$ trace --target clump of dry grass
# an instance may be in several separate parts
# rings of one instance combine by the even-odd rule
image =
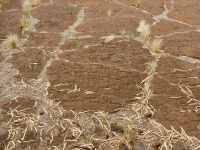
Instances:
[[[151,32],[150,27],[150,25],[145,25],[141,33],[141,36],[145,43],[147,41],[149,37]]]
[[[163,39],[154,39],[153,44],[152,42],[153,52],[158,53],[160,50],[163,44]]]
[[[107,36],[104,42],[104,43],[108,43],[114,39],[115,39],[116,35],[112,34],[112,35]]]
[[[20,25],[23,30],[28,24],[30,20],[30,18],[24,15],[23,16],[20,21]]]
[[[82,42],[77,42],[75,46],[75,50],[76,48],[77,50],[82,48],[83,46]]]
[[[137,32],[141,33],[142,31],[142,30],[146,24],[146,20],[141,20],[139,23],[139,25],[137,29]]]
[[[24,12],[28,15],[30,15],[31,9],[32,9],[32,5],[30,1],[28,0],[24,0],[22,3],[22,7]]]
[[[151,32],[150,26],[151,25],[147,24],[146,20],[141,20],[139,23],[139,25],[137,29],[137,32],[139,32],[141,37],[145,43],[147,40],[148,40]]]
[[[7,37],[6,41],[9,47],[13,49],[17,48],[19,41],[18,35],[16,34],[9,34]]]
[[[107,16],[110,17],[111,17],[112,13],[112,10],[108,10],[107,12]]]
[[[138,9],[140,7],[141,3],[140,1],[137,1],[136,6]]]
[[[123,39],[124,39],[126,32],[125,30],[121,30],[120,32],[122,40]]]
[[[148,64],[147,67],[147,73],[151,73],[154,68],[151,64]]]
[[[134,38],[134,33],[130,32],[129,32],[127,36],[128,40],[133,40]]]

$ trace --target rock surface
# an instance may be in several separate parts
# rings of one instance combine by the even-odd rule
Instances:
[[[9,0],[9,2],[1,4],[0,19],[0,80],[0,92],[1,96],[0,115],[0,121],[5,123],[1,126],[0,139],[5,139],[0,141],[0,149],[9,148],[14,143],[10,141],[18,139],[33,142],[29,144],[19,142],[14,145],[19,148],[49,148],[62,147],[63,141],[69,140],[68,149],[83,148],[87,149],[102,148],[110,149],[114,146],[124,149],[131,148],[135,150],[164,148],[164,138],[154,147],[156,139],[151,143],[144,140],[137,141],[132,135],[137,133],[138,138],[143,136],[138,134],[139,128],[132,128],[130,136],[126,132],[120,133],[111,131],[106,135],[108,126],[102,116],[100,121],[97,115],[92,117],[94,127],[87,127],[90,137],[83,136],[83,130],[80,134],[78,129],[81,123],[68,123],[74,125],[68,137],[64,136],[63,126],[64,122],[63,118],[74,115],[77,120],[76,112],[90,112],[89,116],[100,111],[108,112],[117,118],[117,113],[128,107],[135,103],[143,105],[147,104],[148,111],[153,110],[151,117],[145,117],[145,113],[141,111],[141,121],[136,119],[142,125],[142,121],[150,123],[143,128],[153,129],[151,119],[161,124],[158,131],[166,128],[165,132],[176,131],[180,135],[194,136],[196,141],[200,140],[200,93],[200,46],[199,42],[200,36],[200,4],[198,0],[182,0],[178,1],[168,0],[141,0],[140,6],[136,7],[137,0],[118,0],[114,1],[108,0],[41,0],[41,4],[33,7],[31,13],[31,19],[28,25],[23,31],[27,33],[29,37],[24,37],[20,25],[20,20],[24,14],[20,0]],[[17,137],[13,129],[8,128],[9,120],[14,117],[15,109],[25,109],[29,108],[28,114],[24,120],[27,127],[23,124],[16,122],[19,127],[13,126],[24,138]],[[151,26],[151,39],[144,44],[136,31],[139,21],[145,19]],[[160,57],[156,56],[152,51],[151,41],[156,38],[162,38],[164,42],[162,49],[166,52]],[[9,33],[17,33],[20,39],[20,43],[17,49],[12,50],[8,48],[5,39]],[[182,137],[186,142],[173,141],[174,149],[181,149],[188,150],[198,146],[187,144],[187,137]],[[93,141],[92,145],[84,146],[73,144],[73,137],[78,137],[76,141],[86,139],[91,139],[101,137],[102,141]],[[55,114],[62,110],[61,108],[73,114],[61,114],[60,120],[56,122],[52,116],[48,118],[51,110]],[[48,126],[39,132],[39,128],[33,127],[31,123],[27,123],[30,117],[41,126],[46,125]],[[36,145],[43,142],[38,136],[45,131],[42,137],[48,141],[44,147]],[[106,44],[105,40],[110,35],[115,35],[114,39]],[[111,140],[119,136],[124,138],[122,143],[119,139]],[[110,118],[109,123],[117,123],[119,118],[114,121]],[[154,64],[152,68],[148,70],[149,64]],[[88,124],[92,121],[86,117]],[[122,127],[128,130],[128,125]],[[95,133],[98,137],[91,137]],[[109,140],[113,142],[110,147]],[[25,130],[31,130],[25,134]],[[108,11],[112,12],[110,17]],[[53,128],[60,125],[60,128]],[[125,31],[124,36],[121,31]],[[51,109],[56,108],[56,112]],[[37,120],[37,116],[42,119]],[[118,144],[114,143],[118,140]]]

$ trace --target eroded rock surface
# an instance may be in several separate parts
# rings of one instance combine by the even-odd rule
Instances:
[[[7,149],[11,147],[25,149],[61,149],[65,147],[69,149],[106,149],[110,150],[114,148],[127,149],[148,149],[152,150],[161,149],[184,149],[198,149],[200,137],[200,121],[199,117],[200,111],[199,87],[200,47],[199,43],[200,35],[199,13],[200,9],[198,0],[185,1],[159,0],[141,0],[140,6],[136,5],[138,1],[122,0],[115,1],[107,0],[43,0],[40,5],[33,6],[29,24],[23,30],[20,26],[20,20],[24,14],[19,0],[11,0],[7,3],[2,3],[0,15],[0,63],[1,73],[0,92],[1,96],[0,113],[1,128],[0,139],[0,149]],[[143,42],[136,31],[139,21],[145,19],[151,26],[151,33],[149,41]],[[20,38],[20,43],[17,49],[9,49],[5,40],[8,33],[17,33]],[[164,42],[160,56],[152,52],[152,41],[156,38],[163,38]],[[110,34],[114,37],[111,41],[105,42]],[[112,131],[113,124],[118,130]]]

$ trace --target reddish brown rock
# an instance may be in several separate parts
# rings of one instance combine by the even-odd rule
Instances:
[[[67,30],[69,26],[70,26],[75,22],[77,14],[78,14],[79,10],[79,8],[78,7],[74,7],[57,5],[45,5],[38,7],[31,12],[32,16],[37,19],[40,20],[38,24],[36,24],[36,30],[40,31],[55,32],[62,32],[65,30]],[[64,16],[64,19],[61,17]]]
[[[135,71],[124,71],[116,67],[107,65],[99,64],[76,63],[74,62],[54,61],[48,69],[47,74],[51,84],[51,86],[48,90],[49,92],[49,97],[51,94],[53,99],[57,99],[62,102],[62,106],[66,109],[70,109],[78,111],[88,110],[95,111],[99,110],[110,111],[122,107],[126,103],[130,102],[139,91],[136,86],[136,84],[139,84],[142,80],[145,75]],[[76,85],[78,90],[80,87],[80,91],[72,92],[75,88]],[[93,92],[89,94],[86,93],[89,91]],[[57,87],[56,85],[63,83]]]
[[[1,10],[4,11],[13,10],[17,9],[21,9],[22,8],[21,3],[21,1],[19,0],[10,0],[7,2],[2,4]]]
[[[150,55],[147,49],[143,49],[141,44],[135,41],[126,41],[128,42],[123,41],[125,42],[111,43],[105,44],[97,46],[86,48],[88,49],[81,49],[77,50],[67,51],[59,55],[59,57],[70,61],[77,62],[98,64],[96,63],[102,64],[119,67],[119,68],[126,69],[135,70],[135,69],[140,71],[143,72],[147,69],[145,63],[147,63],[153,59]],[[60,48],[70,50],[70,48],[68,45],[64,45]]]
[[[101,43],[103,43],[105,39],[103,39],[100,37],[85,37],[87,38],[82,38],[78,39],[70,40],[69,39],[65,41],[66,42],[59,47],[61,50],[65,50],[80,49],[75,47],[78,45],[76,44],[80,44],[83,46],[80,46],[80,48],[89,46],[94,46],[99,44],[100,47]]]
[[[18,97],[18,98],[15,99],[17,100],[13,100],[9,103],[4,104],[2,107],[2,108],[5,112],[8,111],[10,110],[8,109],[14,109],[18,106],[19,106],[18,109],[18,110],[22,110],[27,109],[26,113],[35,113],[36,110],[32,109],[32,108],[34,105],[35,101],[27,98],[22,97]],[[8,113],[7,115],[9,116]]]
[[[4,58],[0,52],[0,61],[1,63],[4,59]]]
[[[181,60],[177,58],[169,57],[162,57],[158,64],[158,75],[162,77],[167,81],[171,83],[188,86],[194,86],[200,84],[200,79],[199,81],[200,76],[199,73],[198,64],[194,64],[187,61]]]
[[[195,28],[179,23],[178,23],[174,21],[166,20],[162,20],[154,26],[153,25],[151,35],[155,36],[168,35],[173,34],[177,32],[185,32],[195,30]],[[169,37],[171,37],[175,36],[173,35],[171,36]],[[168,45],[167,43],[166,46]]]
[[[165,43],[164,46],[169,54],[178,56],[181,55],[190,57],[198,59],[200,58],[200,42],[199,44],[200,33],[196,31],[191,31],[193,32],[183,33],[179,33],[169,36],[165,37],[164,40]]]
[[[36,31],[30,32],[26,42],[19,53],[14,53],[8,62],[21,73],[20,79],[27,81],[38,77],[45,65],[48,59],[53,58],[52,63],[47,68],[47,74],[41,77],[48,77],[50,84],[48,91],[48,97],[57,102],[67,110],[74,110],[77,112],[88,110],[92,112],[98,111],[113,112],[132,103],[133,99],[142,91],[136,87],[147,77],[146,70],[147,63],[155,59],[151,55],[148,50],[143,48],[143,45],[135,40],[122,39],[120,36],[122,30],[126,30],[126,34],[133,34],[137,37],[136,29],[140,20],[145,19],[148,23],[152,24],[155,20],[154,16],[161,14],[165,11],[164,5],[169,9],[168,20],[162,18],[160,22],[151,28],[151,37],[163,35],[165,46],[170,57],[161,57],[158,61],[158,66],[155,71],[158,72],[153,78],[150,85],[153,94],[149,101],[149,105],[152,105],[157,111],[153,116],[152,113],[145,113],[144,116],[147,120],[150,118],[154,119],[169,129],[173,126],[179,132],[181,126],[188,135],[197,137],[200,140],[199,128],[200,116],[199,106],[200,88],[199,72],[200,47],[199,43],[200,35],[198,30],[199,24],[199,2],[196,0],[190,0],[174,1],[174,3],[170,0],[141,0],[140,8],[136,8],[137,0],[122,0],[115,2],[112,0],[105,2],[101,0],[55,0],[51,4],[49,0],[42,0],[42,4],[33,7],[31,15],[40,21],[35,25]],[[23,14],[20,2],[19,0],[10,0],[10,3],[3,4],[0,14],[0,37],[2,42],[6,37],[6,35],[12,32],[21,35],[21,30],[19,21]],[[97,125],[91,131],[91,136],[87,134],[80,123],[80,128],[83,132],[77,140],[82,141],[83,138],[91,139],[96,150],[101,143],[96,138],[108,139],[114,137],[104,129],[100,127],[100,122],[98,121]],[[67,135],[66,139],[72,139],[74,136],[65,132],[69,129],[61,126],[62,121],[48,123],[49,127],[58,128],[63,131],[59,136],[55,136],[51,144],[50,138],[43,136],[43,139],[49,139],[44,146],[50,148],[54,146],[62,147],[63,138]],[[11,105],[8,103],[2,106],[1,122],[8,121],[12,118],[7,114],[10,108],[16,108],[20,102],[20,109],[29,108],[34,105],[32,100],[22,98],[18,98],[19,103],[12,101]],[[61,44],[61,33],[71,27],[75,22],[82,7],[84,11],[83,22],[75,28],[73,39],[70,38]],[[29,145],[34,149],[41,149],[40,139],[35,137],[36,133],[30,131],[25,135],[25,140],[36,140],[29,143],[23,142],[17,149],[30,149]],[[129,141],[132,145],[133,149],[146,149],[147,144],[140,139]],[[4,149],[8,141],[8,134],[1,133],[0,138],[0,149]],[[174,149],[191,149],[186,143],[179,142],[173,143]],[[148,146],[153,150],[157,150],[163,142],[159,141],[152,141]],[[103,37],[112,34],[119,35],[110,42],[105,45]],[[43,109],[37,112],[33,109],[29,109],[27,113],[35,113],[41,117],[46,115]],[[47,55],[54,49],[59,50],[58,57]],[[185,89],[191,90],[191,97],[181,92],[181,86]],[[78,148],[75,142],[68,143],[66,149]],[[8,94],[12,93],[9,86],[12,84],[2,83],[2,88],[8,88]],[[117,134],[122,134],[119,128],[111,129]],[[129,148],[125,144],[121,144],[121,149],[125,150]],[[82,43],[82,48],[75,48],[78,42]],[[108,18],[107,11],[112,9],[112,14]],[[4,56],[0,55],[0,62],[4,61]],[[133,137],[137,139],[138,133],[133,133]],[[193,97],[196,103],[188,102]],[[188,56],[183,58],[179,55]],[[1,47],[0,51],[5,51]],[[20,126],[24,129],[24,125]]]
[[[116,34],[120,35],[121,30],[126,30],[126,32],[131,32],[131,33],[135,32],[136,29],[140,20],[142,19],[146,19],[150,24],[152,21],[151,15],[149,15],[133,8],[130,8],[123,5],[117,4],[104,3],[105,4],[97,4],[91,5],[95,7],[87,8],[85,9],[86,14],[85,16],[86,20],[84,23],[79,26],[78,25],[77,31],[85,35],[100,36],[105,36],[111,34]],[[112,15],[108,18],[107,13],[108,10],[112,10]],[[99,9],[94,9],[97,8]]]
[[[199,17],[198,13],[200,10],[200,4],[198,0],[194,0],[186,1],[188,0],[184,0],[180,1],[175,1],[173,5],[172,4],[172,8],[168,15],[169,17],[183,22],[193,26],[199,26],[200,22],[200,15]]]
[[[151,15],[148,15],[143,12],[132,7],[128,7],[119,3],[93,3],[89,5],[91,7],[87,7],[85,10],[85,19],[95,19],[119,17],[121,18],[116,19],[118,20],[119,23],[121,21],[118,19],[123,19],[122,17],[127,17],[129,16],[131,18],[138,18],[143,17],[151,21],[150,16]],[[108,11],[111,10],[112,12],[111,16],[109,17],[108,16],[107,11]]]
[[[191,98],[199,99],[199,94],[197,94],[198,86],[200,82],[199,78],[189,78],[193,76],[199,77],[197,73],[199,69],[197,64],[193,64],[186,61],[181,60],[171,57],[161,58],[158,64],[158,68],[157,69],[158,73],[153,79],[151,85],[154,94],[151,98],[149,102],[150,105],[154,106],[157,111],[154,116],[154,119],[169,129],[173,126],[177,130],[180,132],[180,126],[184,129],[188,135],[192,136],[193,135],[199,139],[199,130],[197,130],[199,125],[199,117],[198,112],[195,111],[195,107],[187,103]],[[180,85],[185,89],[186,85],[190,88],[191,92],[195,91],[194,92],[193,96],[189,97],[181,91]]]
[[[158,15],[163,13],[162,12],[164,11],[164,4],[166,4],[170,3],[170,0],[161,0],[163,1],[159,0],[150,1],[148,0],[139,0],[141,1],[135,0],[120,0],[120,2],[129,6],[131,6],[135,8],[137,8],[137,2],[140,2],[140,7],[139,5],[138,9],[147,11],[148,12],[154,15]]]
[[[1,30],[0,35],[0,43],[4,40],[5,40],[7,35],[11,33],[15,33],[19,35],[20,36],[21,34],[20,21],[19,21],[23,14],[22,10],[16,10],[12,11],[6,12],[1,12],[0,15],[0,32]]]
[[[37,47],[42,49],[47,48],[54,48],[58,46],[61,39],[59,34],[55,33],[38,33],[30,32],[28,39],[28,42],[25,43],[24,47]]]
[[[165,9],[164,10],[164,5],[170,3],[170,0],[161,0],[163,1],[159,0],[150,1],[148,0],[142,0],[141,3],[141,9],[145,10],[153,14],[153,15],[157,15],[162,14]]]
[[[20,78],[21,78],[26,81],[27,80],[34,79],[32,78],[37,78],[40,73],[43,69],[44,66],[46,62],[44,59],[43,51],[39,49],[33,48],[27,48],[23,50],[25,51],[18,52],[20,53],[13,54],[12,58],[8,61],[13,65],[14,68],[19,69],[20,75],[21,73]]]
[[[76,4],[80,5],[89,4],[95,2],[93,3],[98,3],[99,2],[103,3],[103,1],[97,0],[86,0],[88,1],[82,0],[75,0],[77,1],[73,0],[66,0],[68,1],[64,0],[54,0],[54,4],[59,5],[66,5],[64,6],[69,5],[67,6],[74,5],[78,5]]]

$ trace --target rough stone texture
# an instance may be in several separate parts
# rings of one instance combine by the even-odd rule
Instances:
[[[142,19],[140,18],[146,19],[150,24],[152,21],[152,19],[150,15],[146,14],[145,13],[130,7],[130,8],[127,9],[125,5],[114,4],[106,3],[102,3],[98,4],[94,4],[90,7],[85,9],[85,19],[84,23],[79,26],[78,25],[77,31],[82,35],[100,36],[104,36],[112,34],[120,35],[121,30],[126,30],[127,33],[134,33],[138,25],[138,22]],[[108,10],[112,10],[112,14],[109,18],[107,15],[107,11],[110,11]],[[101,9],[96,9],[100,7]]]
[[[58,56],[61,58],[74,62],[88,63],[88,64],[92,63],[93,64],[104,64],[108,66],[114,66],[122,69],[137,70],[143,72],[147,69],[145,63],[147,63],[153,59],[150,55],[147,49],[143,49],[141,48],[141,44],[135,41],[129,41],[125,42],[111,43],[101,45],[101,47],[99,46],[90,47],[86,49],[81,49],[73,51],[66,51]],[[70,49],[70,46],[69,48],[62,46],[63,48]]]
[[[174,35],[165,37],[165,46],[167,50],[171,55],[175,55],[177,56],[181,55],[190,57],[198,59],[200,58],[200,53],[199,48],[200,50],[200,45],[198,41],[199,41],[200,35],[200,33],[196,31],[191,31],[193,32],[183,33],[178,33]]]
[[[172,126],[180,133],[182,127],[188,135],[194,136],[200,140],[200,126],[199,111],[200,103],[199,99],[200,95],[200,73],[199,69],[200,63],[200,47],[199,43],[200,35],[199,31],[200,23],[199,11],[200,9],[198,0],[185,0],[172,2],[171,0],[141,0],[140,8],[136,8],[137,0],[121,0],[117,2],[110,0],[104,2],[101,0],[54,0],[52,4],[50,0],[43,0],[41,5],[34,6],[31,15],[39,21],[35,26],[36,31],[29,31],[27,41],[15,50],[9,50],[2,42],[9,33],[17,33],[20,37],[21,33],[19,20],[24,14],[19,0],[10,0],[10,2],[2,5],[0,15],[0,61],[2,68],[2,79],[5,74],[8,74],[7,79],[0,82],[1,93],[1,99],[6,98],[0,111],[1,121],[9,121],[8,112],[18,106],[17,100],[21,104],[20,109],[28,108],[34,105],[33,100],[28,98],[16,98],[15,92],[18,88],[26,85],[24,95],[28,97],[31,92],[27,91],[34,86],[31,83],[32,79],[43,79],[34,81],[37,88],[33,93],[43,91],[41,95],[30,95],[39,101],[49,98],[54,100],[67,110],[72,110],[76,112],[90,110],[91,112],[104,111],[115,113],[115,111],[132,103],[136,102],[135,97],[141,96],[144,84],[140,83],[147,77],[148,79],[152,75],[147,73],[147,65],[151,62],[157,63],[155,70],[155,75],[150,78],[150,88],[153,92],[148,103],[158,111],[150,118],[154,119],[168,129]],[[154,37],[162,37],[164,41],[163,49],[167,50],[168,55],[156,58],[149,52],[148,45]],[[151,25],[151,37],[149,41],[144,44],[136,31],[139,21],[145,19]],[[104,139],[109,138],[106,132],[97,126],[92,133]],[[132,139],[131,145],[136,149],[147,149],[147,145],[139,140],[135,141]],[[190,146],[186,143],[181,142],[177,142],[173,144],[175,150],[183,149],[189,150]],[[5,139],[4,141],[0,140],[0,149],[3,149],[8,142],[7,137],[9,133],[1,133],[0,139]],[[61,136],[55,136],[53,141],[49,146],[59,145],[64,138]],[[126,30],[126,35],[132,34],[136,37],[132,40],[121,37],[121,30]],[[158,149],[162,141],[153,141],[150,150],[154,150]],[[105,43],[105,36],[113,34],[118,36],[108,43]],[[40,149],[39,138],[32,144],[31,148]],[[32,140],[33,131],[27,133],[26,140]],[[18,78],[14,78],[14,68],[19,70],[19,74]],[[28,149],[29,143],[24,143],[19,149]],[[31,109],[27,112],[39,114],[40,111]],[[80,41],[83,45],[79,50],[76,46]],[[112,14],[109,18],[107,14],[107,10],[112,10]],[[166,12],[165,5],[169,12],[166,17],[162,15]],[[191,95],[186,95],[181,89],[181,87],[189,93]],[[127,145],[121,144],[121,149],[127,149]],[[22,81],[27,84],[20,85],[17,79]],[[66,34],[65,41],[62,38],[63,32]],[[47,114],[41,111],[42,117]],[[160,19],[157,24],[155,18]],[[79,14],[81,9],[84,14]],[[37,105],[46,106],[40,103]],[[53,126],[51,120],[50,127]],[[43,82],[48,83],[47,86]]]
[[[108,18],[107,11],[112,10],[112,13],[110,17],[113,18],[120,17],[117,21],[121,22],[120,21],[119,19],[122,17],[128,17],[128,16],[132,18],[133,16],[134,18],[147,17],[145,18],[151,20],[150,17],[150,15],[145,14],[145,13],[135,9],[131,7],[127,7],[124,5],[123,5],[116,3],[94,3],[89,5],[91,7],[86,8],[85,13],[85,19],[93,19]],[[98,9],[99,7],[103,9]],[[117,25],[116,23],[115,25]]]
[[[164,11],[164,4],[166,4],[170,3],[170,0],[161,0],[163,1],[157,0],[152,1],[146,0],[141,0],[139,1],[140,3],[140,7],[137,9],[148,11],[146,12],[150,13],[154,15],[158,15],[163,13],[162,12]],[[122,3],[126,5],[131,6],[136,8],[136,3],[137,5],[138,0],[120,0],[120,3]]]
[[[4,58],[0,52],[0,61],[1,63],[4,59]]]
[[[0,15],[0,21],[1,19],[0,24],[0,43],[4,40],[5,40],[7,35],[11,33],[18,33],[16,34],[21,35],[20,21],[19,23],[19,21],[23,13],[22,10],[16,10],[12,11],[6,12],[1,12]]]
[[[152,1],[146,0],[142,0],[141,3],[141,9],[143,9],[153,14],[153,15],[157,15],[162,14],[162,13],[164,10],[164,4],[166,4],[170,3],[170,0],[161,0],[163,1],[157,0]]]
[[[2,4],[1,10],[4,11],[13,10],[17,9],[21,9],[22,5],[21,7],[21,1],[19,0],[9,0],[9,3],[6,3]]]
[[[54,3],[58,5],[70,5],[68,6],[73,5],[78,5],[76,4],[80,5],[87,4],[91,4],[91,1],[93,3],[102,2],[104,1],[94,0],[90,0],[84,1],[86,0],[75,0],[77,1],[71,0],[66,0],[68,1],[64,0],[54,0]]]
[[[93,20],[89,20],[86,22],[80,25],[77,29],[77,31],[82,33],[82,34],[94,36],[106,36],[111,34],[115,34],[120,35],[120,31],[124,29],[124,26],[126,26],[126,31],[130,32],[134,32],[135,29],[138,25],[139,20],[140,22],[140,18],[120,17],[119,16],[117,21],[116,18],[112,17],[108,17],[106,18],[99,19],[94,22]],[[91,30],[86,30],[89,29]]]
[[[43,5],[33,10],[31,14],[32,14],[33,17],[38,19],[39,20],[40,20],[38,24],[36,26],[36,30],[40,31],[53,32],[61,32],[67,29],[68,29],[68,27],[72,25],[76,19],[77,14],[79,10],[79,8],[75,7],[56,5]],[[64,18],[61,17],[64,16]]]
[[[175,1],[173,5],[171,6],[173,6],[169,14],[169,17],[183,22],[193,26],[197,26],[197,28],[200,24],[200,16],[198,14],[200,10],[200,4],[198,0],[194,0],[186,1],[188,0],[184,0],[180,1]]]
[[[167,58],[162,58],[162,60],[160,60],[158,68],[158,75],[165,78],[168,82],[181,85],[190,86],[194,86],[199,84],[200,83],[199,76],[199,71],[198,64],[194,64],[181,60],[171,57],[165,57]],[[193,77],[197,77],[198,78],[193,78]]]
[[[75,40],[69,40],[69,39],[65,41],[65,42],[61,44],[59,48],[62,50],[67,51],[65,50],[69,50],[76,49],[76,45],[79,43],[83,44],[82,45],[81,49],[83,47],[95,46],[100,45],[105,42],[104,41],[105,39],[100,38],[102,37],[96,37],[92,36],[94,37],[79,38],[78,38]]]
[[[93,111],[98,110],[111,111],[121,107],[125,104],[132,101],[134,97],[139,91],[136,86],[136,84],[139,84],[142,80],[145,74],[141,74],[136,71],[130,71],[122,70],[119,68],[112,66],[100,64],[74,63],[67,62],[61,61],[55,61],[49,68],[47,73],[49,80],[51,84],[51,88],[49,88],[49,95],[52,95],[52,98],[57,99],[63,103],[63,107],[67,109],[79,110],[80,111],[89,110]],[[79,90],[80,87],[80,91],[72,92],[68,91],[75,89],[76,85]],[[86,94],[87,90],[93,92],[92,94]],[[62,83],[60,87],[55,86]]]
[[[19,53],[13,54],[12,58],[8,61],[11,63],[12,63],[15,68],[19,69],[20,73],[21,73],[20,78],[21,78],[26,81],[37,77],[43,69],[44,66],[46,61],[44,60],[43,51],[39,49],[33,48],[28,48],[26,49],[25,49]]]
[[[200,119],[199,118],[199,114],[194,111],[195,107],[187,103],[191,98],[198,99],[200,94],[197,94],[197,89],[199,89],[200,80],[199,79],[199,73],[198,65],[187,62],[171,57],[167,57],[160,60],[157,71],[158,73],[154,78],[152,82],[152,90],[154,91],[154,95],[149,101],[151,105],[153,105],[158,112],[155,115],[156,120],[158,121],[168,128],[172,126],[177,130],[180,131],[180,127],[187,131],[190,136],[194,135],[200,139],[199,132],[197,128],[199,124]],[[195,94],[191,97],[187,97],[181,90],[180,86],[185,87],[189,86],[191,91],[196,90]],[[198,78],[191,78],[196,77]]]
[[[194,28],[189,26],[176,22],[168,20],[162,20],[154,26],[153,25],[151,34],[157,36],[168,35],[172,34],[170,37],[170,41],[171,40],[173,39],[171,38],[177,35],[172,35],[176,33],[182,32],[185,33],[183,32],[188,32],[196,29]],[[169,44],[166,44],[166,48],[168,45]],[[167,28],[165,27],[166,25],[167,27]]]
[[[60,39],[60,35],[56,33],[30,33],[29,35],[28,42],[25,43],[24,47],[32,47],[47,48],[53,48],[57,47],[58,43],[59,45]]]

